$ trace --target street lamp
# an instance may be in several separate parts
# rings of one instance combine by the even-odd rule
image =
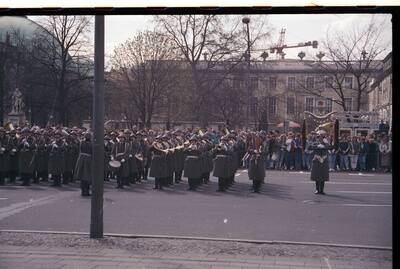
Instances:
[[[246,117],[246,131],[248,131],[249,125],[250,104],[250,55],[251,57],[250,50],[251,45],[250,40],[250,33],[249,28],[250,18],[246,17],[245,16],[242,20],[242,22],[246,25],[247,35],[247,50],[245,54],[245,59],[247,62],[248,66],[247,79],[246,78],[248,94]]]

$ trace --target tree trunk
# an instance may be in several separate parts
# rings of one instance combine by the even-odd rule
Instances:
[[[0,126],[4,126],[4,111],[5,113],[4,106],[4,102],[5,84],[5,65],[4,61],[2,61],[0,69]]]
[[[361,107],[361,91],[359,90],[357,94],[357,111],[360,111]]]

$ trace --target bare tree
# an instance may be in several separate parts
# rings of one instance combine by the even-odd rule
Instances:
[[[130,101],[133,105],[139,115],[139,119],[142,126],[150,127],[152,118],[158,107],[163,97],[169,92],[172,87],[176,86],[176,75],[180,73],[176,70],[180,68],[175,60],[176,56],[175,50],[170,40],[164,35],[155,31],[146,31],[138,34],[132,39],[130,39],[116,48],[112,57],[113,69],[117,73],[118,87],[126,91]],[[133,115],[136,113],[130,113],[127,111],[126,115]]]
[[[345,31],[336,31],[328,30],[326,39],[323,43],[325,53],[319,55],[320,59],[315,62],[307,64],[317,73],[314,87],[309,87],[306,81],[299,81],[298,85],[300,89],[309,94],[319,97],[327,97],[325,89],[331,90],[334,94],[332,101],[338,104],[345,110],[351,109],[346,106],[346,98],[355,96],[356,102],[355,110],[360,111],[367,93],[369,84],[372,78],[376,76],[381,64],[379,60],[387,50],[388,44],[382,43],[382,36],[383,30],[386,25],[386,19],[378,20],[373,14],[366,25],[353,25],[353,27]],[[327,60],[320,60],[325,56]],[[352,77],[355,80],[353,84]]]
[[[229,75],[230,73],[243,58],[243,53],[246,47],[244,40],[244,33],[245,29],[242,26],[241,17],[234,17],[210,15],[172,15],[168,16],[157,16],[156,21],[174,43],[181,53],[183,58],[189,65],[192,77],[194,89],[193,110],[197,112],[197,119],[203,127],[206,126],[211,117],[210,108],[211,100],[216,89]],[[258,34],[253,37],[253,43],[260,39],[268,34],[263,27],[258,27]],[[219,79],[217,84],[215,78],[210,88],[210,75],[214,74],[215,70],[219,70]]]
[[[57,111],[57,121],[64,125],[68,125],[68,114],[70,105],[76,102],[90,97],[90,90],[79,94],[75,92],[71,100],[69,100],[71,91],[82,88],[82,80],[87,87],[90,76],[90,70],[94,67],[89,59],[91,57],[89,32],[92,24],[91,17],[85,16],[49,16],[38,22],[48,32],[39,31],[36,36],[35,46],[38,51],[36,60],[47,67],[52,79],[53,86],[56,90],[53,106],[53,111]]]

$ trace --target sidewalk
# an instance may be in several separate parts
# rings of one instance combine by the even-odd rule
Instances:
[[[314,269],[318,268],[339,269],[365,269],[380,268],[384,269],[392,267],[392,251],[311,246],[276,245],[212,241],[142,238],[127,238],[107,237],[97,240],[89,239],[87,235],[42,234],[16,233],[0,232],[0,268],[31,269],[74,269],[143,268],[147,269],[160,268],[177,268],[181,269],[190,268],[228,269],[247,268],[285,269],[300,268]]]

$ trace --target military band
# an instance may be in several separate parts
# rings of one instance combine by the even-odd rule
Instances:
[[[182,176],[188,180],[188,191],[196,191],[200,185],[209,183],[211,174],[218,179],[218,192],[226,192],[233,183],[237,169],[242,165],[248,169],[248,176],[252,183],[252,192],[259,193],[266,175],[265,170],[266,158],[271,157],[269,147],[262,143],[262,133],[256,132],[242,132],[238,133],[226,131],[222,136],[215,138],[215,132],[189,131],[171,131],[133,130],[120,130],[106,131],[104,141],[104,181],[116,180],[116,188],[121,189],[132,184],[147,180],[148,176],[154,178],[154,189],[161,190],[165,187],[182,182]],[[36,126],[31,128],[16,129],[0,128],[0,185],[6,184],[6,179],[11,183],[15,183],[16,177],[20,177],[24,186],[28,186],[32,183],[46,182],[50,179],[56,188],[77,180],[80,181],[82,196],[89,196],[92,177],[92,134],[87,130],[79,128],[65,128],[55,127],[43,129]],[[316,194],[324,194],[324,182],[329,180],[328,150],[332,148],[322,139],[306,145],[307,150],[313,152],[313,158],[311,164],[311,180],[316,181]]]

